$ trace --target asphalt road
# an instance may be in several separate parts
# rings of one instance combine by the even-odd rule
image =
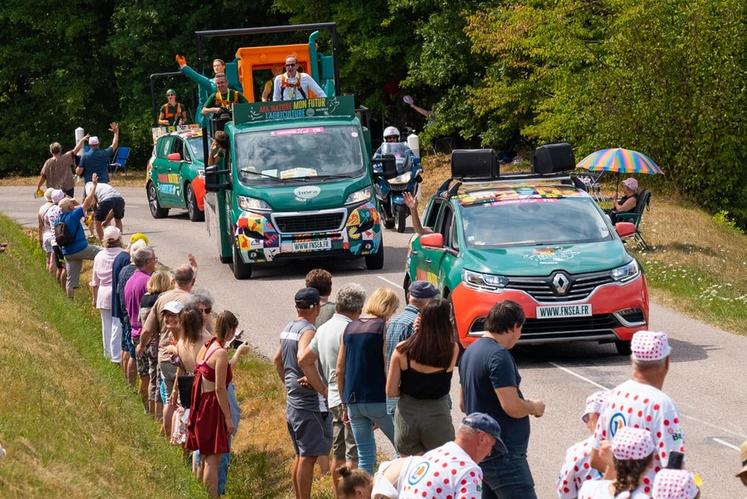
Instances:
[[[686,446],[686,467],[700,473],[704,480],[703,498],[747,498],[747,491],[734,476],[740,464],[738,446],[747,436],[747,373],[747,338],[725,332],[652,302],[651,328],[668,332],[673,347],[672,364],[664,389],[676,402],[682,415]],[[251,341],[261,353],[269,357],[275,353],[280,330],[293,315],[293,295],[303,284],[303,277],[314,264],[302,263],[259,267],[250,281],[235,281],[228,265],[219,264],[213,242],[208,238],[204,223],[190,223],[185,213],[175,209],[167,219],[153,220],[149,213],[143,188],[121,188],[127,200],[125,234],[140,231],[148,234],[161,262],[172,267],[186,261],[186,252],[193,252],[199,263],[198,287],[212,291],[218,309],[228,308],[237,314]],[[544,418],[532,418],[529,458],[539,498],[555,497],[554,484],[567,447],[586,436],[580,417],[586,395],[600,388],[610,388],[626,380],[630,371],[628,359],[617,355],[612,345],[573,343],[569,344],[516,349],[515,353],[522,378],[522,390],[528,398],[543,398],[547,407]],[[347,282],[358,282],[370,292],[381,286],[402,287],[407,243],[412,235],[385,231],[385,267],[380,271],[366,271],[362,261],[324,262],[334,276],[334,285],[337,289]],[[32,198],[33,187],[0,187],[3,212],[23,225],[34,225],[39,201]],[[455,406],[453,417],[456,423],[463,416]],[[453,381],[452,392],[455,398],[458,374]]]

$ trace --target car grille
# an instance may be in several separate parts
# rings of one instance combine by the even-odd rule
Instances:
[[[344,212],[331,212],[329,213],[302,215],[274,216],[273,220],[279,232],[284,233],[293,233],[316,232],[330,231],[339,230],[343,223],[345,214]]]
[[[594,336],[614,335],[614,328],[620,327],[620,324],[612,314],[601,314],[588,317],[560,318],[546,319],[527,319],[522,329],[520,343],[542,340],[586,338]],[[482,318],[475,321],[470,329],[470,332],[485,331],[484,320]]]
[[[594,289],[601,285],[614,282],[608,271],[575,275],[569,274],[564,275],[570,280],[570,284],[564,295],[557,292],[552,283],[552,279],[556,274],[554,273],[548,277],[508,277],[509,281],[506,288],[520,290],[526,292],[536,300],[540,302],[565,302],[586,299]]]

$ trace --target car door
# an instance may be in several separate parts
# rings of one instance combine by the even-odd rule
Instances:
[[[426,280],[437,284],[436,276],[431,273],[431,266],[434,256],[438,251],[431,248],[426,248],[421,245],[419,237],[415,237],[411,244],[409,269],[411,280]],[[442,199],[436,198],[432,198],[427,208],[423,221],[423,226],[431,229],[432,231],[437,232],[436,229],[439,215],[445,203]]]
[[[173,143],[173,136],[163,136],[158,139],[156,146],[156,152],[155,157],[152,162],[152,168],[151,179],[156,187],[156,192],[159,202],[162,207],[168,207],[172,206],[171,197],[168,193],[171,189],[168,178],[168,174],[170,166],[169,161],[167,157],[171,150]]]
[[[168,156],[165,165],[164,180],[162,183],[162,191],[166,199],[169,206],[178,207],[184,207],[181,176],[182,160],[177,161],[168,159]],[[183,153],[183,142],[181,138],[177,136],[171,136],[171,144],[167,156],[177,152],[181,157]]]
[[[454,215],[452,206],[448,202],[444,202],[439,212],[434,230],[434,232],[442,233],[444,242],[443,248],[423,248],[423,263],[427,270],[429,281],[437,285],[442,290],[445,276],[449,269],[444,267],[444,262],[452,260],[446,258],[447,254],[453,253],[452,245]]]

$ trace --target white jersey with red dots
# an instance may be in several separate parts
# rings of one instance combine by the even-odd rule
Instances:
[[[463,449],[453,442],[449,442],[428,452],[423,457],[424,461],[417,466],[411,469],[401,485],[399,499],[419,499],[435,497],[439,499],[480,499],[482,495],[482,473],[480,468],[466,453]]]
[[[615,496],[610,491],[611,480],[598,480],[594,481],[590,481],[582,486],[578,494],[578,499],[614,499],[622,494]],[[639,487],[630,493],[629,499],[650,499],[650,496],[646,493],[642,491],[642,487]]]
[[[577,497],[579,489],[588,480],[598,480],[602,478],[602,474],[590,465],[590,456],[592,448],[593,438],[591,436],[586,439],[573,445],[567,450],[564,463],[560,472],[557,483],[557,493],[559,499],[573,499]]]
[[[599,449],[601,442],[605,440],[614,440],[614,436],[619,429],[625,426],[649,430],[656,449],[652,468],[642,477],[641,486],[646,494],[650,494],[655,474],[666,465],[670,451],[684,452],[684,434],[680,425],[680,418],[674,402],[663,392],[655,387],[632,380],[628,380],[610,391],[598,421],[592,443],[594,448]]]

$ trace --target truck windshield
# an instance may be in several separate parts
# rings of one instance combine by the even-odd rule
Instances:
[[[188,139],[188,142],[191,155],[193,161],[203,162],[204,159],[202,137],[194,137]]]
[[[530,198],[494,203],[476,204],[463,207],[464,236],[468,245],[474,247],[497,246],[515,246],[584,243],[606,241],[612,238],[609,227],[590,199],[582,197],[571,197],[554,199]]]
[[[362,142],[357,128],[352,126],[319,126],[243,133],[236,136],[236,162],[240,181],[245,184],[249,184],[296,180],[311,178],[340,178],[360,176],[364,170]]]

